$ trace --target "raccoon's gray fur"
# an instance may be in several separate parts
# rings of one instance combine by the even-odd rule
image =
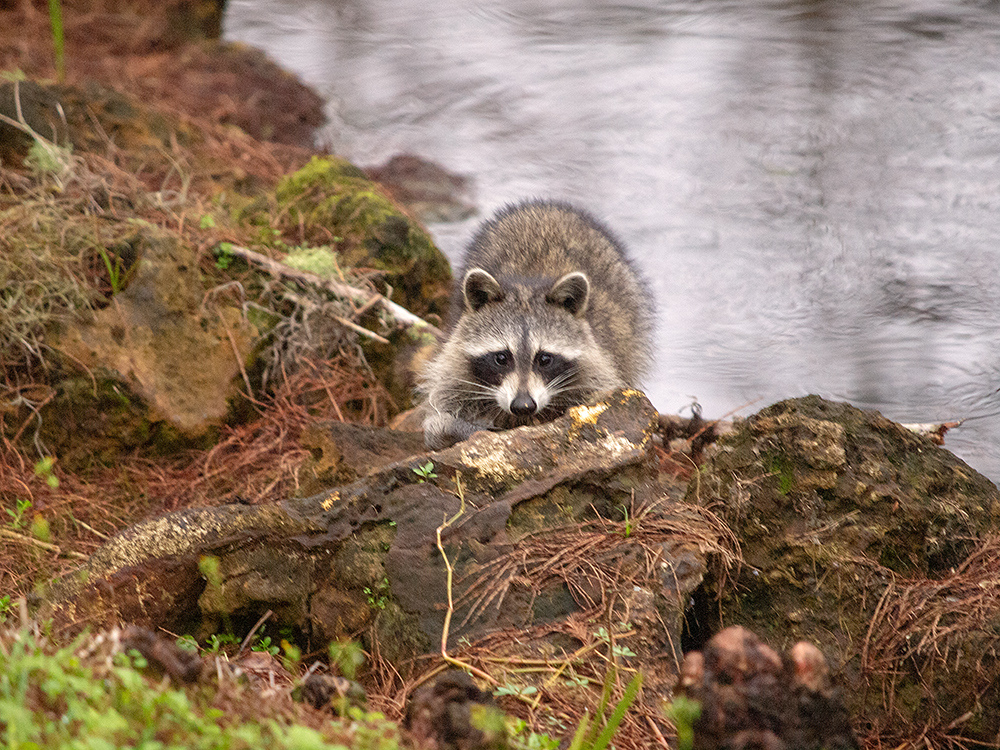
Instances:
[[[449,335],[423,370],[418,387],[424,397],[424,442],[434,450],[468,438],[474,431],[503,429],[556,419],[569,407],[584,402],[597,392],[636,385],[650,361],[653,303],[650,293],[612,234],[590,215],[565,203],[533,200],[507,207],[481,226],[467,250],[452,301]]]

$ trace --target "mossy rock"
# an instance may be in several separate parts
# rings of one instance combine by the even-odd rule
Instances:
[[[392,299],[420,316],[444,316],[451,270],[445,257],[434,245],[427,232],[406,215],[359,169],[345,160],[334,157],[314,157],[306,166],[281,180],[275,190],[280,227],[286,242],[314,245],[334,245],[346,267],[378,269],[392,290]]]
[[[752,565],[769,565],[801,545],[791,541],[821,534],[823,543],[808,556],[831,559],[858,555],[901,575],[916,574],[939,578],[966,557],[976,541],[994,531],[1000,518],[1000,494],[992,483],[948,451],[876,413],[812,396],[784,401],[767,408],[742,423],[734,434],[721,440],[721,450],[702,477],[701,490],[724,499],[728,519],[740,528],[744,554]]]
[[[90,373],[94,378],[83,375],[70,375],[54,385],[54,399],[45,408],[38,433],[39,439],[59,457],[63,469],[71,471],[83,471],[100,466],[113,466],[125,455],[140,449],[147,453],[164,455],[181,449],[208,446],[209,436],[203,436],[201,442],[188,439],[170,423],[154,418],[147,403],[124,384],[118,374],[100,371]]]
[[[1000,675],[996,651],[1000,622],[1000,596],[977,602],[982,618],[958,627],[948,615],[928,630],[915,618],[894,619],[917,592],[927,592],[923,606],[947,608],[957,571],[973,569],[967,561],[989,549],[1000,518],[1000,494],[995,486],[950,452],[876,413],[811,396],[780,402],[737,424],[735,431],[720,441],[718,453],[689,486],[688,499],[704,503],[721,502],[722,514],[739,539],[745,563],[735,579],[710,583],[704,597],[720,626],[744,625],[785,650],[798,640],[816,642],[840,672],[852,714],[882,731],[906,733],[917,722],[944,727],[968,711],[999,716],[996,680]],[[871,657],[881,634],[897,633],[902,624],[913,623],[912,644],[930,638],[940,652],[896,654],[880,665]],[[1000,727],[996,719],[973,724],[995,734]]]
[[[109,465],[138,447],[156,455],[190,447],[207,447],[213,443],[241,387],[240,366],[251,358],[258,332],[234,305],[205,305],[198,250],[168,230],[131,222],[135,236],[128,245],[135,252],[120,287],[112,294],[112,303],[51,324],[45,338],[54,358],[71,376],[56,384],[57,398],[42,410],[42,439],[74,469],[89,463]],[[77,375],[80,367],[99,374],[93,377]]]

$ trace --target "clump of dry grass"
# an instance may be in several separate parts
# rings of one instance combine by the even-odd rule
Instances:
[[[375,660],[371,677],[380,689],[368,697],[371,706],[396,715],[414,690],[456,662],[468,665],[478,674],[489,676],[505,711],[526,721],[528,730],[568,741],[576,727],[601,704],[606,682],[611,679],[610,704],[621,699],[635,670],[627,666],[630,644],[639,649],[646,636],[628,626],[630,601],[634,589],[661,580],[664,546],[694,546],[720,566],[719,576],[740,562],[739,544],[726,524],[707,508],[677,504],[656,504],[637,509],[626,521],[600,519],[528,535],[510,544],[501,554],[456,585],[463,591],[455,605],[469,607],[464,625],[491,608],[500,609],[513,587],[526,588],[534,595],[564,584],[580,607],[580,611],[552,622],[525,627],[495,630],[470,642],[466,640],[449,652],[449,660],[441,656],[427,657],[413,679],[403,680],[398,673]],[[662,711],[666,694],[656,692],[663,679],[647,672],[647,691],[626,713],[613,742],[621,750],[637,750],[655,744],[666,749],[674,730]],[[555,650],[547,644],[557,641],[579,644],[576,649]],[[665,638],[669,629],[660,621]]]
[[[714,556],[724,571],[739,562],[739,543],[728,527],[710,510],[697,506],[683,506],[683,513],[657,512],[655,505],[638,510],[634,517],[618,522],[603,518],[562,529],[548,529],[517,540],[502,554],[479,570],[462,597],[467,600],[474,599],[466,623],[490,606],[500,609],[513,584],[529,585],[533,596],[556,581],[565,584],[575,600],[585,611],[605,611],[612,603],[608,598],[620,595],[620,589],[631,581],[653,580],[658,574],[657,569],[663,558],[663,545],[667,543],[696,545],[703,554]],[[630,556],[630,569],[622,569],[622,548],[626,543],[636,552]]]
[[[940,579],[897,579],[890,576],[859,651],[860,667],[876,697],[884,705],[888,726],[870,726],[866,746],[880,747],[887,743],[916,747],[965,749],[979,745],[960,735],[965,724],[975,721],[977,713],[996,709],[995,691],[1000,669],[995,655],[1000,651],[1000,585],[1000,537],[984,539],[950,575]],[[937,681],[939,673],[960,672],[966,688],[961,695],[943,694]],[[898,691],[900,674],[918,680],[926,694],[920,697]]]
[[[290,496],[299,489],[299,469],[310,453],[300,443],[303,430],[321,420],[335,420],[384,425],[391,403],[383,387],[351,358],[343,355],[322,362],[300,362],[300,370],[280,383],[275,393],[253,403],[258,417],[249,423],[225,428],[219,442],[209,450],[155,459],[136,456],[116,466],[93,469],[87,476],[60,471],[57,461],[52,474],[60,481],[55,489],[34,473],[34,463],[4,433],[4,415],[0,412],[0,505],[13,513],[27,502],[26,523],[37,515],[45,519],[51,541],[59,546],[60,552],[36,546],[25,526],[23,540],[0,537],[0,591],[26,595],[38,580],[67,573],[80,563],[66,552],[89,555],[112,534],[148,516],[188,507],[214,505],[238,500],[255,503],[270,502]]]

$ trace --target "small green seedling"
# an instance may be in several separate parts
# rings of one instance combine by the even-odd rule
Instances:
[[[364,587],[363,591],[366,595],[370,606],[380,610],[384,610],[388,602],[388,595],[390,591],[390,584],[387,577],[383,577],[382,581],[378,585],[373,587],[369,586]]]
[[[229,632],[224,634],[213,634],[208,637],[206,646],[209,654],[217,654],[226,646],[235,645],[239,645],[241,640]]]
[[[218,270],[227,270],[231,264],[235,257],[232,251],[232,244],[227,242],[222,242],[217,247],[215,251],[216,259],[215,265]]]
[[[51,456],[45,456],[34,465],[34,472],[36,476],[44,479],[50,488],[55,489],[59,487],[59,479],[54,475],[53,470],[55,458]]]
[[[180,650],[196,653],[200,650],[197,641],[192,635],[187,634],[181,636],[176,639],[176,644]]]
[[[421,466],[415,467],[411,470],[418,476],[417,483],[424,483],[429,480],[437,478],[438,474],[434,473],[434,463],[429,461]]]
[[[16,500],[16,509],[5,509],[12,519],[10,522],[11,527],[16,530],[22,529],[26,522],[24,518],[25,513],[32,507],[32,502],[28,499],[20,498]]]
[[[612,648],[612,652],[614,656],[619,658],[626,657],[635,657],[636,653],[626,646],[615,643]],[[607,644],[611,644],[611,636],[606,628],[602,627],[597,631],[592,634],[596,639]],[[631,624],[627,623],[621,623],[624,631],[631,630]]]
[[[355,680],[358,670],[365,662],[365,653],[363,647],[355,641],[346,640],[342,641],[332,641],[329,645],[330,663],[336,666],[341,676],[349,680]]]
[[[251,650],[257,652],[264,652],[268,653],[272,656],[277,656],[281,649],[277,644],[272,644],[272,640],[270,636],[265,636],[260,638],[251,646]]]

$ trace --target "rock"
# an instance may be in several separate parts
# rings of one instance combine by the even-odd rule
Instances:
[[[880,733],[901,736],[925,730],[940,737],[960,730],[971,740],[990,742],[1000,733],[1000,665],[995,653],[1000,643],[1000,596],[991,594],[996,555],[995,537],[1000,511],[1000,495],[995,486],[948,451],[875,413],[812,396],[780,402],[735,425],[734,431],[719,440],[716,453],[688,489],[688,499],[721,504],[722,515],[738,538],[745,562],[734,581],[713,580],[695,598],[721,608],[721,621],[768,633],[776,644],[787,646],[801,640],[817,644],[831,660],[851,714]]]
[[[489,693],[479,689],[466,673],[456,670],[449,670],[415,691],[407,705],[404,726],[409,730],[415,746],[424,750],[498,750],[507,746],[504,718]]]
[[[610,607],[614,623],[625,623],[621,632],[597,635],[598,627],[564,625],[591,644],[597,671],[615,636],[635,644],[626,658],[650,671],[649,684],[666,684],[674,678],[686,604],[707,570],[706,554],[720,547],[721,531],[695,509],[664,503],[656,481],[652,437],[657,428],[657,413],[639,391],[621,391],[569,411],[565,417],[544,425],[479,435],[444,451],[416,455],[373,469],[353,483],[271,506],[232,505],[177,512],[127,529],[95,553],[82,570],[57,583],[44,616],[53,616],[59,628],[122,620],[205,634],[215,631],[225,618],[252,621],[271,608],[279,625],[295,625],[320,643],[361,633],[378,644],[380,657],[399,667],[442,639],[448,575],[435,538],[445,519],[453,519],[440,536],[454,570],[454,600],[458,602],[449,633],[451,645],[505,628],[551,623],[551,636],[527,636],[520,645],[506,640],[497,649],[517,646],[534,655],[558,653],[572,644],[555,624]],[[352,435],[365,435],[370,448],[398,439],[398,433],[356,429],[331,432],[327,451],[346,456],[358,453]]]
[[[64,119],[60,116],[61,106],[57,96],[50,90],[32,81],[17,81],[0,84],[0,114],[13,121],[20,122],[44,138],[60,144],[66,141],[66,128]],[[0,165],[21,165],[34,141],[33,137],[22,128],[0,121]]]
[[[72,390],[72,380],[57,387],[60,395],[43,413],[43,438],[71,465],[75,452],[91,450],[108,436],[119,440],[122,432],[108,430],[119,410],[133,408],[140,420],[133,440],[125,441],[122,451],[149,441],[159,422],[165,422],[182,438],[191,442],[219,426],[229,410],[229,401],[239,393],[241,367],[252,351],[258,332],[235,308],[223,307],[214,310],[204,307],[205,292],[200,278],[198,251],[152,227],[141,227],[132,236],[133,260],[123,271],[122,288],[115,290],[113,303],[86,316],[69,319],[49,336],[54,351],[120,385],[116,404],[107,403],[93,419],[87,416],[96,399],[87,397],[87,388]]]
[[[684,658],[677,693],[700,703],[700,715],[694,725],[694,750],[857,750],[858,746],[838,689],[832,683],[824,657],[816,647],[806,642],[797,643],[786,656],[781,656],[744,627],[732,626],[715,635],[701,652],[690,652]]]
[[[337,711],[342,715],[346,713],[343,708],[349,706],[362,707],[366,705],[367,699],[363,687],[356,682],[334,675],[319,673],[313,673],[308,675],[297,692],[293,691],[293,695],[302,701],[318,709]]]
[[[470,186],[467,178],[450,172],[436,164],[411,154],[396,154],[384,164],[366,169],[368,176],[383,185],[397,201],[404,205],[425,223],[461,221],[473,215],[476,209],[469,196]]]
[[[392,299],[423,318],[430,314],[444,317],[451,273],[448,262],[423,229],[401,212],[378,187],[359,169],[345,160],[330,156],[325,158],[313,157],[306,166],[283,178],[275,189],[276,209],[274,213],[288,237],[294,237],[298,244],[333,245],[341,257],[343,266],[350,268],[371,268],[382,272],[384,280],[393,290]]]
[[[171,638],[147,628],[131,626],[126,628],[121,638],[121,651],[125,653],[135,650],[146,659],[148,668],[158,675],[166,674],[179,683],[195,683],[201,674],[203,663],[200,656],[196,650],[186,650],[178,645],[175,638]]]
[[[359,169],[345,160],[332,156],[324,158],[313,157],[307,165],[282,179],[274,190],[274,204],[264,216],[248,215],[247,220],[261,223],[265,234],[278,230],[299,244],[333,247],[343,267],[356,269],[363,274],[368,268],[378,272],[373,286],[397,303],[430,322],[440,322],[447,310],[451,273],[448,261],[433,243],[426,231],[397,207],[383,190]],[[417,344],[432,343],[432,337],[409,330],[389,334],[389,344],[362,339],[361,344],[370,368],[385,385],[397,406],[403,410],[411,405],[413,386],[411,374],[397,367],[398,354]]]
[[[387,464],[397,462],[424,451],[422,434],[371,429],[345,422],[324,422],[312,425],[304,430],[300,440],[302,446],[310,451],[311,456],[303,465],[300,471],[301,492],[297,493],[304,496],[314,494],[332,486],[347,484],[376,471]]]

